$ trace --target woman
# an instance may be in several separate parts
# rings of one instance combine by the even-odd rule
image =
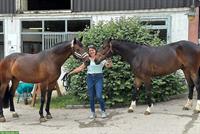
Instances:
[[[105,112],[105,105],[104,100],[102,96],[103,84],[103,70],[104,65],[109,68],[110,67],[112,66],[112,62],[110,61],[103,60],[100,64],[96,65],[95,62],[94,62],[97,51],[95,47],[96,46],[90,45],[88,48],[88,50],[90,58],[90,62],[88,66],[83,63],[83,64],[76,68],[67,75],[69,75],[75,73],[77,73],[83,71],[87,66],[87,83],[89,98],[90,103],[91,115],[90,114],[89,118],[93,119],[96,117],[95,110],[95,93],[97,98],[97,99],[100,105],[101,113],[101,117],[106,119],[107,115]]]

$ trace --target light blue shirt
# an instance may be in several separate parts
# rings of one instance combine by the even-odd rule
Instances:
[[[103,73],[103,68],[106,62],[106,60],[103,60],[100,64],[96,65],[93,59],[90,59],[90,65],[87,66],[87,74],[101,73]]]

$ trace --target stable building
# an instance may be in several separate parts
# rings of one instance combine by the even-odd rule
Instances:
[[[83,31],[87,27],[91,27],[91,25],[103,20],[119,19],[121,17],[139,17],[141,21],[148,22],[147,28],[157,31],[159,30],[159,36],[168,43],[183,40],[189,40],[198,43],[199,36],[198,32],[199,26],[199,0],[56,0],[0,0],[0,59],[14,52],[18,52],[35,53],[49,48],[55,45],[55,43],[73,39],[79,31]]]

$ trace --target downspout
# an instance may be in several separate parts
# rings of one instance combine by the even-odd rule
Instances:
[[[195,0],[193,0],[192,3],[192,4],[189,10],[188,17],[188,40],[198,44],[199,43],[198,39],[198,35],[199,21],[199,7],[196,7],[195,4]]]

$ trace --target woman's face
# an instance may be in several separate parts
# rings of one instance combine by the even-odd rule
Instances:
[[[96,54],[96,50],[94,48],[90,48],[88,49],[90,57],[94,57]]]

